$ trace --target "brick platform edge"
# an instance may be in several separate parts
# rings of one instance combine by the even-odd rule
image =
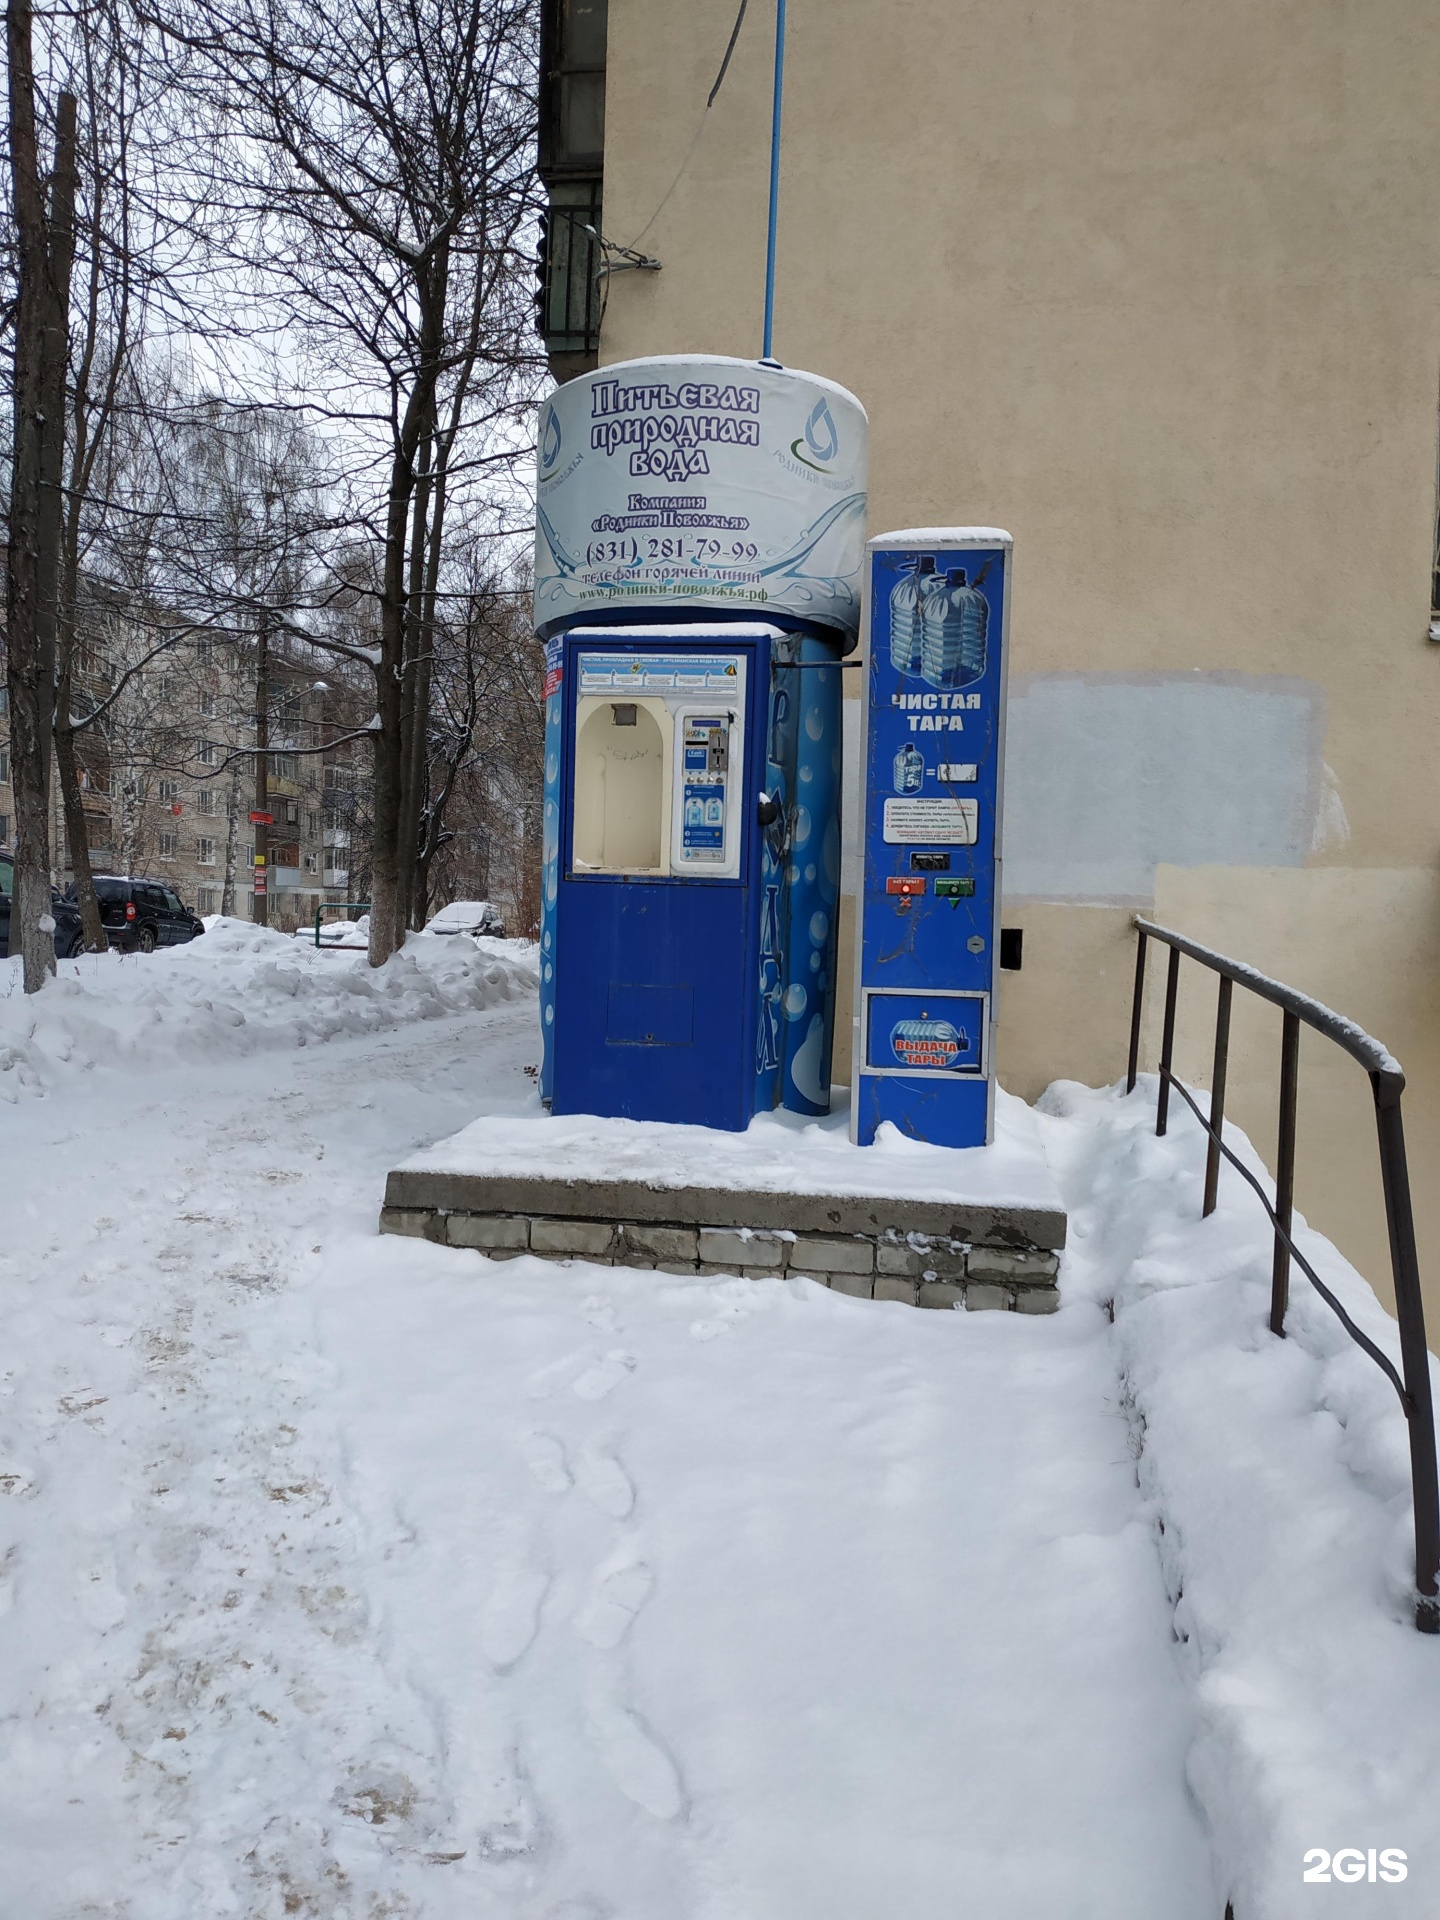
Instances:
[[[654,1187],[638,1183],[551,1182],[506,1176],[444,1175],[401,1170],[390,1174],[379,1230],[477,1251],[499,1261],[527,1254],[552,1261],[572,1259],[681,1274],[804,1275],[845,1294],[927,1307],[1052,1312],[1058,1305],[1058,1250],[1065,1242],[1064,1212],[1041,1208],[966,1207],[961,1203],[885,1201],[881,1199]]]

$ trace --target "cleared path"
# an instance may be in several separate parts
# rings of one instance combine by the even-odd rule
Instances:
[[[1192,1722],[1102,1313],[1079,1305],[1050,1319],[917,1313],[790,1283],[696,1280],[521,1261],[503,1265],[373,1233],[382,1173],[401,1152],[474,1116],[532,1103],[533,1012],[526,1006],[182,1074],[105,1075],[0,1114],[9,1203],[0,1277],[8,1307],[0,1418],[0,1636],[0,1870],[13,1911],[32,1917],[502,1915],[549,1920],[1110,1919],[1218,1920],[1205,1843],[1182,1778]]]

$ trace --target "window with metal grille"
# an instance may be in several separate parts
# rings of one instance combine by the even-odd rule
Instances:
[[[608,0],[543,0],[541,11],[541,57],[538,164],[549,202],[542,219],[537,271],[537,327],[551,356],[593,355],[598,347],[601,314],[599,233],[601,220],[608,12]],[[559,377],[578,370],[572,365],[554,369]]]
[[[565,180],[550,186],[548,210],[542,215],[539,261],[538,328],[549,353],[589,353],[598,349],[601,312],[600,278],[601,251],[596,237],[601,227],[601,181]]]

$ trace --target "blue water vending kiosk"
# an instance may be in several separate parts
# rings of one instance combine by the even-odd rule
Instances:
[[[993,1133],[993,1045],[1000,902],[1000,816],[1003,780],[1010,535],[997,529],[914,530],[879,536],[869,543],[867,699],[864,704],[863,886],[857,919],[857,1000],[852,1138],[867,1145],[886,1121],[911,1138],[957,1147],[987,1144]]]
[[[752,363],[697,356],[617,365],[569,383],[548,401],[540,427],[535,613],[546,648],[546,833],[541,956],[542,1090],[557,1113],[585,1112],[743,1129],[757,1111],[783,1104],[806,1114],[828,1112],[840,866],[841,660],[858,638],[863,551],[865,415],[851,395],[815,377]]]

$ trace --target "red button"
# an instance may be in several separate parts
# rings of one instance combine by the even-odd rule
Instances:
[[[911,896],[924,895],[927,889],[927,879],[923,876],[890,876],[886,882],[886,891],[888,895]]]

